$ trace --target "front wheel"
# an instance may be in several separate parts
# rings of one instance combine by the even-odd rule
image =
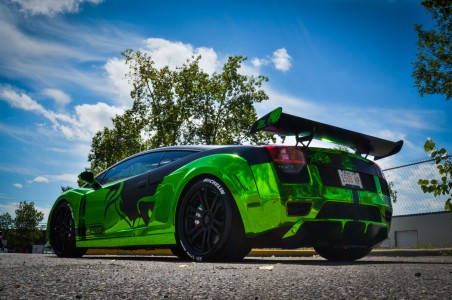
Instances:
[[[217,179],[209,177],[205,177],[198,180],[189,188],[181,200],[177,218],[177,228],[178,244],[188,257],[194,260],[201,261],[234,261],[243,259],[251,249],[247,242],[242,222],[234,200],[225,186]]]
[[[366,256],[370,253],[372,249],[367,247],[314,247],[315,251],[321,256],[326,259],[330,261],[352,261],[360,259]]]
[[[77,248],[75,242],[75,226],[73,217],[71,209],[68,203],[62,201],[57,207],[53,215],[51,225],[50,241],[53,249],[55,253],[58,257],[81,257],[86,253],[87,249],[83,248]]]

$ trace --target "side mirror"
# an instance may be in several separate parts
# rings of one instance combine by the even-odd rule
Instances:
[[[87,171],[80,173],[80,175],[78,177],[80,180],[86,183],[91,186],[94,190],[97,190],[101,188],[102,186],[96,180],[93,173],[88,171]]]

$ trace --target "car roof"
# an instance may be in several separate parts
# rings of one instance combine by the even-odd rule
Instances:
[[[164,151],[197,151],[195,152],[201,151],[205,151],[214,149],[218,149],[232,147],[240,147],[243,145],[180,145],[178,146],[170,146],[152,149],[137,153],[133,155],[128,157],[129,158],[140,155],[148,153]]]
[[[139,156],[149,153],[159,152],[166,151],[164,152],[175,151],[188,151],[199,152],[217,149],[235,147],[233,148],[244,147],[257,147],[259,146],[241,145],[183,145],[179,146],[170,146],[152,149],[143,151],[132,155],[127,157],[120,161],[110,166],[106,169],[100,173],[100,174],[125,161],[133,158]]]

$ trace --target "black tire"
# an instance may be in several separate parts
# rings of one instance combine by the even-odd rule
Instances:
[[[87,249],[85,248],[77,248],[75,241],[75,226],[71,208],[67,202],[61,202],[57,207],[54,212],[52,217],[50,239],[51,244],[55,254],[59,257],[82,257],[86,253]]]
[[[314,247],[315,251],[321,256],[326,259],[330,261],[352,261],[360,259],[366,256],[370,253],[372,249],[367,247]]]
[[[178,243],[183,251],[190,259],[198,261],[237,261],[242,259],[248,254],[251,249],[248,245],[244,230],[242,221],[234,200],[225,186],[217,179],[209,177],[205,177],[196,181],[187,191],[181,200],[178,211],[177,222],[177,231]]]

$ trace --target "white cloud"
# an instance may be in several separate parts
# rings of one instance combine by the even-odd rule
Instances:
[[[72,174],[66,173],[68,174],[48,175],[42,175],[38,176],[33,179],[28,181],[28,183],[32,184],[33,183],[49,183],[53,182],[66,183],[76,183],[77,181],[77,174]]]
[[[130,106],[132,102],[130,95],[130,91],[132,91],[133,87],[128,81],[125,77],[128,71],[128,67],[125,63],[125,60],[114,57],[108,60],[104,66],[105,72],[106,70],[108,80],[111,86],[111,90],[117,95],[117,102],[121,103],[126,106]]]
[[[217,53],[211,48],[204,47],[194,48],[191,44],[187,44],[179,41],[171,41],[159,38],[150,38],[145,41],[145,47],[144,51],[151,56],[157,68],[161,68],[168,65],[169,67],[173,68],[181,66],[194,56],[201,55],[200,67],[207,73],[212,73],[218,70],[219,65]]]
[[[15,183],[14,185],[13,183],[13,186],[20,189],[23,188],[23,185],[19,183]]]
[[[45,118],[51,122],[53,130],[60,132],[66,139],[87,141],[91,139],[94,134],[105,127],[110,127],[112,123],[111,119],[117,115],[123,113],[124,109],[102,103],[78,105],[74,107],[75,114],[56,113],[43,107],[43,106],[26,94],[15,90],[10,87],[0,87],[0,100],[6,101],[13,107],[32,112]]]
[[[15,219],[15,210],[18,208],[19,202],[10,202],[8,203],[0,203],[0,214],[7,213],[9,213],[13,219],[14,217]]]
[[[257,68],[261,68],[259,67],[270,64],[270,60],[264,58],[260,59],[262,58],[253,58],[251,61],[252,65]]]
[[[26,80],[32,82],[34,86],[57,87],[61,90],[68,90],[72,89],[85,90],[89,93],[100,95],[105,98],[114,100],[117,95],[102,72],[102,67],[109,58],[118,54],[126,48],[133,48],[138,49],[143,42],[143,38],[137,36],[124,25],[120,30],[109,23],[102,23],[94,25],[75,24],[67,22],[62,18],[27,18],[24,23],[24,17],[13,10],[10,6],[0,0],[0,64],[3,75],[19,81]],[[122,98],[118,103],[124,103]],[[128,104],[132,103],[129,98]]]
[[[44,183],[48,183],[49,181],[46,177],[42,176],[38,176],[36,177],[32,180],[31,181],[31,182]]]
[[[10,0],[15,3],[16,3],[21,7],[21,11],[28,14],[33,15],[47,15],[52,16],[57,14],[66,13],[75,13],[80,10],[80,6],[84,3],[97,4],[104,0]]]
[[[202,47],[194,48],[191,44],[187,44],[179,41],[171,41],[159,38],[149,38],[144,41],[144,46],[141,50],[149,55],[155,63],[155,67],[160,68],[168,66],[172,69],[181,66],[193,57],[201,56],[199,63],[201,69],[210,74],[219,71],[219,67],[221,63],[217,53],[212,48]],[[131,83],[125,77],[130,68],[125,64],[125,60],[114,57],[107,60],[104,67],[111,91],[116,95],[116,102],[122,106],[130,107],[132,103],[130,92],[133,87]]]
[[[45,115],[47,113],[44,107],[35,101],[27,95],[23,93],[17,92],[10,88],[6,87],[0,90],[0,99],[1,99],[9,103],[12,107],[17,108],[24,110],[33,112],[39,114]]]
[[[274,64],[275,68],[279,70],[284,72],[288,71],[291,67],[291,61],[292,59],[285,48],[280,48],[273,52],[272,61]]]
[[[145,41],[146,46],[145,50],[152,58],[155,63],[157,68],[161,68],[167,65],[173,67],[181,66],[183,64],[189,59],[191,58],[194,53],[194,50],[192,45],[176,41],[170,41],[165,39],[157,38],[150,38]]]
[[[58,89],[52,89],[48,88],[43,91],[43,94],[52,99],[55,103],[58,108],[62,109],[68,104],[72,101],[69,95]]]
[[[271,64],[272,63],[275,68],[280,71],[284,72],[288,71],[291,67],[291,65],[292,57],[290,56],[285,48],[281,48],[274,51],[271,57],[267,56],[266,58],[253,58],[251,61],[252,66],[258,69],[263,66],[266,66]]]
[[[31,64],[36,63],[36,58],[39,58],[47,62],[51,62],[61,57],[68,58],[74,58],[82,60],[93,58],[95,57],[91,54],[82,53],[66,45],[53,41],[46,40],[34,35],[31,35],[25,31],[19,28],[20,24],[20,20],[17,20],[10,16],[0,12],[0,35],[2,38],[2,42],[0,46],[0,54],[7,55],[8,65],[15,65],[16,61],[31,63]],[[9,59],[11,56],[15,58],[14,60]],[[5,8],[0,5],[0,9]]]
[[[77,123],[82,130],[87,129],[90,133],[94,133],[106,127],[111,127],[112,123],[111,118],[112,118],[123,113],[123,109],[108,105],[102,102],[100,102],[93,105],[91,104],[87,104],[77,105],[75,108]]]
[[[195,49],[195,56],[200,55],[201,55],[201,59],[199,63],[200,68],[204,70],[206,72],[210,74],[214,73],[214,72],[219,70],[220,63],[219,60],[217,53],[211,48],[202,47]]]

